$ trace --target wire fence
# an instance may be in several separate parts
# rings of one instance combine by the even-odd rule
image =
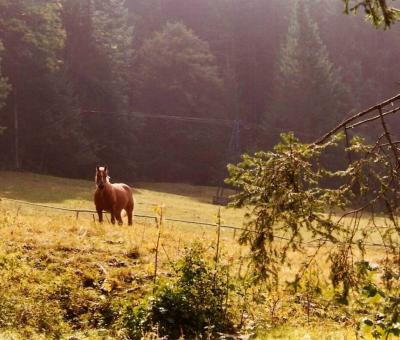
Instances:
[[[97,212],[96,210],[86,209],[77,209],[53,206],[51,205],[36,203],[8,198],[0,197],[0,201],[7,201],[22,205],[25,205],[59,211],[75,213],[77,220],[80,214],[91,214],[94,216]],[[257,233],[261,233],[258,231],[236,226],[220,224],[219,222],[214,223],[199,221],[187,220],[172,218],[168,218],[164,217],[163,220],[167,222],[171,222],[194,225],[233,230],[234,231]],[[318,247],[322,244],[327,242],[328,240],[324,238],[321,238],[308,241],[294,241],[287,237],[275,235],[274,238],[284,241],[288,241],[308,247]],[[369,242],[362,242],[362,246],[373,248],[382,248],[386,249],[390,247],[384,244]],[[155,215],[139,214],[135,213],[134,218],[151,219],[157,222],[159,217]],[[350,244],[359,246],[361,242],[353,242]],[[339,244],[342,242],[336,242]]]

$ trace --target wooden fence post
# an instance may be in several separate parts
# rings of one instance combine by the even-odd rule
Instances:
[[[217,222],[217,241],[216,248],[215,265],[215,272],[217,272],[218,265],[219,259],[220,238],[221,228],[221,208],[218,209]]]
[[[153,285],[154,283],[153,289],[153,293],[155,290],[155,286],[157,278],[158,264],[158,256],[160,241],[163,224],[163,208],[162,206],[157,209],[156,208],[156,213],[157,213],[159,217],[158,220],[158,234],[155,252],[154,274]]]

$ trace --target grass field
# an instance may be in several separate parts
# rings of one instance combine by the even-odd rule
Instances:
[[[30,206],[2,200],[0,204],[0,236],[2,240],[0,248],[0,339],[18,339],[31,338],[100,339],[125,338],[116,325],[112,326],[106,321],[113,316],[127,303],[137,304],[151,293],[153,287],[155,250],[159,231],[154,220],[135,218],[133,228],[114,226],[108,223],[101,225],[94,221],[92,214],[80,214],[78,220],[75,214]],[[307,315],[301,305],[293,305],[293,296],[287,296],[282,290],[277,301],[273,294],[261,300],[251,299],[247,301],[249,333],[253,322],[265,325],[256,337],[270,339],[355,339],[354,320],[348,314],[346,308],[336,310],[336,319],[329,316],[321,326],[321,314]],[[186,184],[148,183],[138,183],[135,187],[136,213],[154,215],[156,206],[163,206],[166,217],[177,219],[216,223],[218,208],[210,203],[216,188],[192,186]],[[1,172],[0,197],[54,206],[81,209],[94,209],[92,200],[94,182],[48,177],[26,173]],[[201,242],[206,250],[204,254],[211,262],[216,250],[217,228],[206,226],[167,222],[162,230],[158,259],[157,280],[168,281],[174,274],[174,262],[182,256],[185,248],[195,241]],[[238,245],[237,236],[232,230],[222,229],[221,234],[221,263],[230,264],[231,275],[241,274],[244,255],[248,253],[247,247]],[[223,224],[242,226],[244,211],[221,208]],[[289,278],[293,269],[284,268],[283,273]],[[292,257],[293,267],[302,261],[297,257]],[[328,271],[323,265],[325,259],[321,254],[321,271]],[[371,257],[380,257],[379,251],[373,251]]]

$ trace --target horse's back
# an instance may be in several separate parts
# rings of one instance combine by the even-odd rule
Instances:
[[[132,193],[132,188],[126,184],[122,183],[115,183],[111,185],[113,186],[113,187],[118,189],[119,190],[124,191],[128,193]]]
[[[123,194],[127,199],[129,204],[130,203],[133,202],[133,192],[131,187],[126,184],[122,183],[117,183],[113,184],[114,189],[116,189],[119,193]]]

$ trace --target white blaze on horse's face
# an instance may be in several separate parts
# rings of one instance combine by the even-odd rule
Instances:
[[[108,171],[107,167],[101,167],[97,166],[96,169],[96,174],[95,179],[96,187],[100,189],[103,189],[105,185],[105,183],[107,183],[109,182],[108,178]]]

